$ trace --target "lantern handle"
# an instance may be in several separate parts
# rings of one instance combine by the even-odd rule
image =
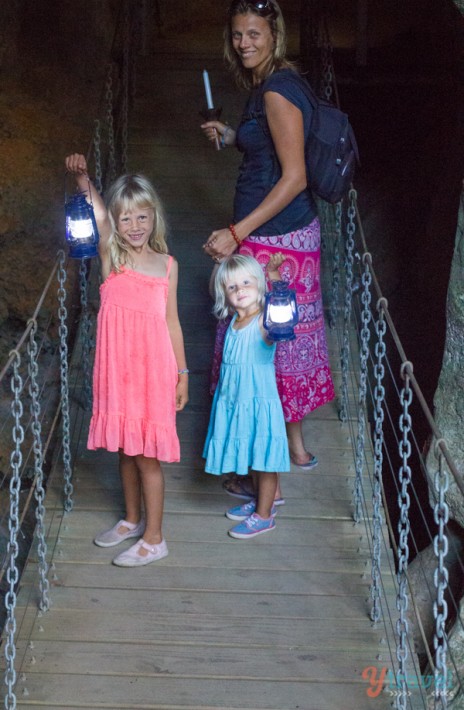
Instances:
[[[91,191],[91,182],[89,177],[87,173],[88,191],[81,191],[76,185],[76,193],[81,194],[88,195],[89,199],[89,204],[94,208]],[[67,177],[71,174],[69,171],[65,171],[64,180],[64,199],[65,205],[68,200],[67,185]]]

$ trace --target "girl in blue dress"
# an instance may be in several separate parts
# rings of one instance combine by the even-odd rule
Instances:
[[[268,340],[263,324],[263,309],[266,283],[262,269],[255,259],[245,255],[233,255],[223,260],[214,276],[215,305],[213,311],[219,319],[232,315],[225,339],[219,382],[215,392],[203,455],[206,459],[205,472],[218,475],[235,472],[239,476],[246,476],[251,468],[255,495],[248,503],[228,510],[225,516],[240,523],[228,531],[233,538],[246,539],[274,530],[276,509],[274,504],[279,472],[290,471],[290,462],[284,417],[276,383],[274,362],[275,344]],[[280,279],[278,268],[284,260],[281,254],[277,253],[271,257],[267,266],[267,275],[270,280]]]

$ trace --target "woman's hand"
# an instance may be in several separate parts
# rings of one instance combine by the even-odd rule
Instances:
[[[218,135],[222,137],[221,140],[225,145],[233,145],[235,142],[235,131],[228,125],[219,121],[209,121],[201,124],[201,128],[208,140],[215,141]]]
[[[86,160],[84,155],[76,153],[70,155],[65,158],[65,162],[66,170],[71,173],[75,175],[82,175],[87,176],[87,165]]]
[[[205,253],[212,257],[214,261],[218,262],[222,259],[233,254],[237,248],[237,244],[228,228],[223,229],[212,232],[207,241],[203,246]]]

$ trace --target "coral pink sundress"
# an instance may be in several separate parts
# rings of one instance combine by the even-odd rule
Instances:
[[[178,378],[176,362],[167,325],[166,317],[169,277],[173,259],[169,256],[166,277],[151,277],[123,267],[120,273],[111,272],[100,288],[101,303],[97,323],[97,339],[93,378],[93,409],[87,445],[92,450],[103,448],[112,451],[121,450],[131,456],[142,454],[168,462],[180,461],[180,448],[176,428],[175,392]]]

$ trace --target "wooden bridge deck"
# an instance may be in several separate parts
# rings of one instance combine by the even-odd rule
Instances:
[[[305,420],[306,440],[321,462],[312,473],[295,469],[281,480],[287,504],[279,509],[275,532],[249,542],[233,540],[226,534],[230,524],[223,513],[234,501],[221,490],[220,479],[203,473],[201,451],[209,413],[208,379],[214,324],[209,312],[208,280],[211,264],[199,248],[211,229],[228,223],[237,158],[232,150],[216,153],[201,137],[197,112],[203,101],[201,77],[202,58],[160,56],[145,60],[130,130],[130,168],[145,171],[155,182],[165,202],[173,234],[172,247],[180,262],[179,304],[191,374],[191,401],[178,420],[182,451],[182,463],[166,466],[165,534],[169,548],[168,558],[140,569],[121,569],[110,564],[116,550],[93,546],[93,534],[116,521],[123,510],[115,455],[84,450],[88,417],[78,405],[81,397],[78,351],[71,371],[73,408],[74,510],[63,515],[61,468],[58,459],[46,498],[52,608],[45,614],[37,613],[37,564],[33,552],[22,579],[17,612],[18,637],[16,663],[18,708],[195,709],[353,710],[391,707],[392,698],[386,692],[369,699],[361,673],[366,666],[390,666],[391,639],[382,623],[374,628],[369,619],[369,550],[363,524],[353,525],[351,504],[354,473],[350,427],[339,422],[335,403],[318,410]],[[232,93],[228,80],[213,70],[212,85],[233,124]],[[334,335],[329,333],[334,378],[341,383]],[[393,593],[387,582],[384,594]]]

